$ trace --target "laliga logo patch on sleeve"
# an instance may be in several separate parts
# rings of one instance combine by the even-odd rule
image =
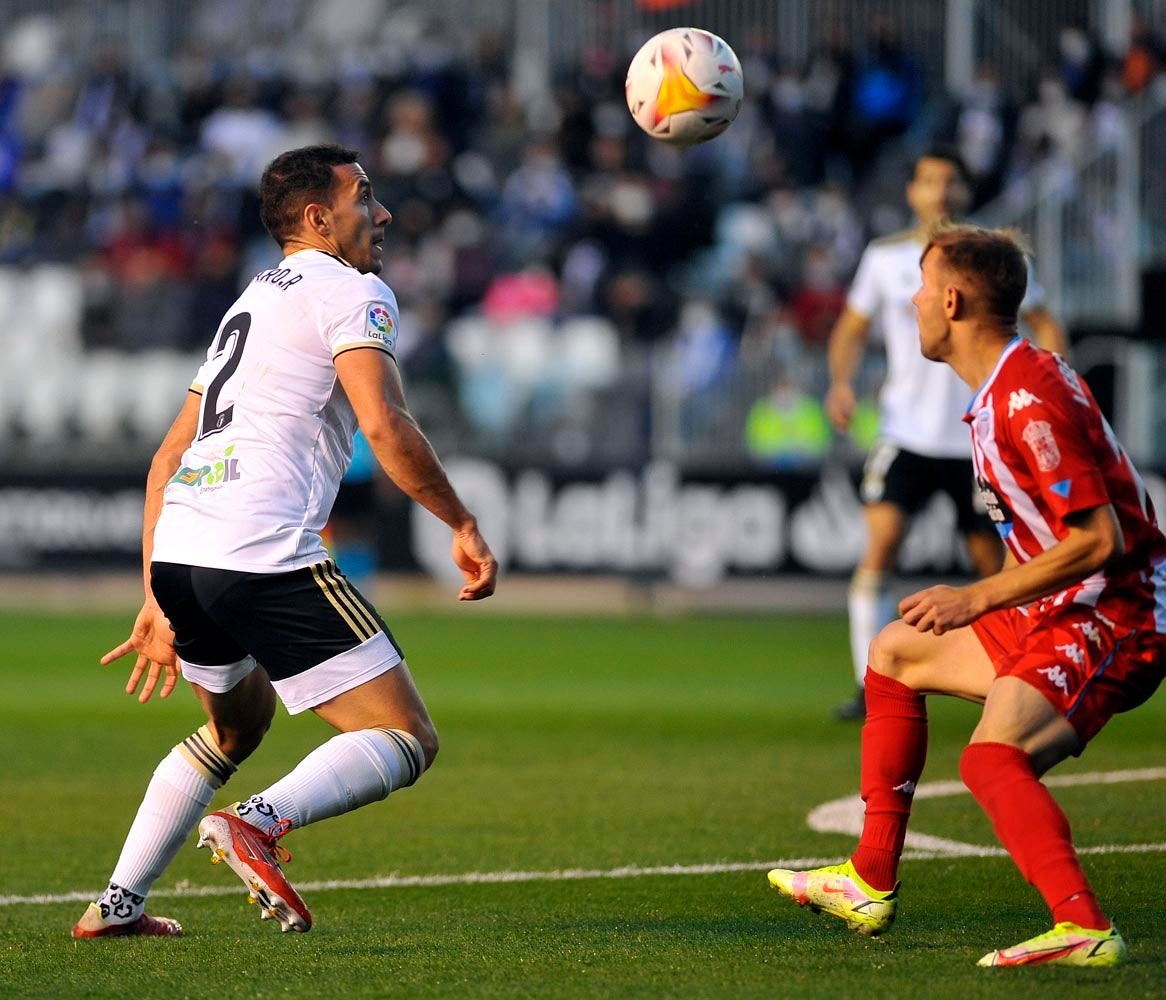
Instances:
[[[378,340],[383,343],[391,350],[395,349],[396,332],[391,315],[386,305],[382,303],[372,303],[367,307],[365,330],[367,337]]]

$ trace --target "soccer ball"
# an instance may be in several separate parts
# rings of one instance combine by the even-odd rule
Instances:
[[[652,37],[640,48],[630,63],[625,84],[626,101],[633,119],[649,136],[669,144],[687,146],[705,142],[724,132],[739,113],[743,97],[743,78],[740,63],[730,46],[718,36],[702,29],[682,27],[667,30]]]

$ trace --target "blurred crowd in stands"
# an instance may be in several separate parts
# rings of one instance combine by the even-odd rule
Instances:
[[[697,399],[744,358],[774,381],[759,396],[779,412],[791,406],[808,442],[792,453],[818,458],[831,437],[806,403],[820,398],[820,387],[791,376],[825,341],[867,238],[907,226],[903,170],[915,148],[940,137],[955,142],[968,162],[981,203],[1049,161],[1072,163],[1108,140],[1124,96],[1152,85],[1166,60],[1162,42],[1139,24],[1126,53],[1107,53],[1081,28],[1061,29],[1058,64],[1049,66],[1031,93],[1010,93],[984,68],[966,94],[943,94],[886,21],[856,40],[836,31],[804,65],[782,65],[763,39],[732,39],[742,61],[748,99],[734,126],[714,143],[681,152],[652,142],[637,130],[622,101],[628,51],[590,50],[571,65],[554,66],[549,93],[522,93],[512,68],[512,39],[486,32],[468,46],[429,16],[375,23],[376,3],[277,5],[206,0],[192,5],[190,28],[169,60],[136,69],[115,37],[79,52],[63,23],[38,15],[6,27],[0,83],[0,265],[63,262],[81,269],[84,292],[82,339],[86,349],[201,351],[240,287],[279,254],[258,223],[255,188],[263,164],[282,149],[324,140],[355,146],[394,219],[386,244],[384,278],[402,304],[401,363],[410,382],[445,389],[481,434],[511,434],[518,416],[505,393],[528,365],[532,382],[579,379],[591,392],[634,371],[636,357],[661,366],[682,396]],[[750,417],[756,459],[781,464],[791,455],[766,443],[784,423],[762,407]],[[517,330],[511,367],[481,366],[487,330]],[[579,360],[563,365],[566,348],[547,337],[569,328],[580,335]],[[523,404],[539,407],[538,383]]]

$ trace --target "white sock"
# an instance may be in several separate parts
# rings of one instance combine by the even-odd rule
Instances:
[[[886,575],[860,569],[854,574],[848,593],[848,605],[850,640],[854,672],[857,684],[860,688],[864,686],[864,680],[869,660],[869,647],[876,635],[896,617]]]
[[[204,727],[175,747],[156,769],[127,836],[107,889],[97,901],[104,919],[114,924],[135,921],[143,912],[145,897],[190,834],[218,788],[222,786],[234,771],[235,766],[217,746],[208,727]]]
[[[425,766],[423,750],[414,736],[401,730],[379,728],[341,733],[311,752],[287,775],[268,788],[240,804],[238,811],[241,818],[267,832],[282,820],[289,820],[294,829],[382,800],[395,790],[413,784],[419,777]]]

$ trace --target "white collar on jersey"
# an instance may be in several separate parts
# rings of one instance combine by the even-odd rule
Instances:
[[[982,405],[982,397],[986,390],[992,385],[1005,361],[1021,343],[1023,339],[1018,333],[1007,343],[990,374],[974,395],[966,413],[970,414],[975,409]]]

